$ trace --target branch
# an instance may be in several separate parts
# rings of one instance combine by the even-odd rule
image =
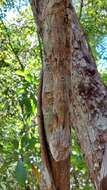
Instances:
[[[80,7],[79,19],[81,19],[83,6],[83,0],[81,0]]]
[[[10,36],[8,32],[8,30],[4,22],[3,21],[2,19],[1,21],[4,27],[9,41],[9,46],[10,44],[11,49],[14,54],[16,58],[19,63],[19,65],[20,65],[22,70],[24,71],[24,67],[20,60],[20,59],[13,46],[11,42]]]

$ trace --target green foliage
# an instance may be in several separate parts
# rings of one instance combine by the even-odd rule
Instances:
[[[73,190],[78,190],[76,189],[83,190],[94,190],[93,186],[92,185],[90,180],[88,168],[85,162],[85,160],[84,156],[81,152],[80,146],[79,146],[75,131],[75,130],[72,129],[72,149],[71,164],[72,168],[71,166],[71,185]]]
[[[96,50],[96,48],[100,43],[103,37],[107,35],[107,18],[106,13],[107,1],[105,0],[93,0],[95,1],[87,0],[83,0],[83,5],[81,10],[81,0],[76,0],[74,2],[78,16],[80,16],[80,10],[81,12],[81,17],[79,18],[84,29],[85,34],[86,34],[92,50],[94,55],[96,58],[97,61],[99,58],[99,54]]]
[[[24,169],[19,161],[18,161],[20,156],[23,157],[27,172],[28,173],[27,178],[28,183],[30,183],[31,187],[34,188],[38,182],[32,178],[32,168],[31,163],[35,164],[40,166],[40,148],[38,135],[37,110],[37,97],[39,80],[39,76],[41,65],[40,50],[36,32],[35,24],[32,16],[32,12],[28,6],[25,10],[20,10],[19,16],[11,20],[11,22],[7,21],[6,17],[0,21],[0,28],[1,44],[0,51],[0,89],[1,87],[0,96],[0,146],[0,189],[4,190],[8,189],[9,190],[15,189],[20,186],[21,180],[22,178],[20,172],[24,173]],[[15,170],[17,161],[18,162],[17,169],[17,175],[18,184],[15,176]]]
[[[105,71],[104,71],[101,76],[102,80],[107,87],[107,72]]]

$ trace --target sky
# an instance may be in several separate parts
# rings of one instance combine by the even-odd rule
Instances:
[[[6,16],[6,20],[10,22],[17,18],[20,14],[20,10],[23,10],[27,8],[25,7],[27,7],[29,3],[28,0],[19,0],[15,3],[15,7],[8,10],[7,9]]]
[[[105,70],[107,70],[107,37],[104,37],[101,42],[96,49],[97,49],[97,50],[100,54],[101,55],[100,58],[99,63],[100,63],[98,67],[98,69],[102,72]]]

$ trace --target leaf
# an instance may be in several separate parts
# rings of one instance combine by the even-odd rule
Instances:
[[[27,74],[25,78],[25,80],[31,83],[32,81],[32,76],[29,74]]]
[[[107,73],[105,72],[101,74],[101,76],[105,84],[107,85]]]
[[[22,136],[21,141],[21,147],[25,147],[24,148],[28,146],[29,142],[29,139],[27,135],[23,135],[25,136]]]
[[[20,76],[24,76],[25,78],[25,73],[23,71],[19,70],[18,71],[17,69],[16,74]]]
[[[16,150],[17,148],[18,150],[19,145],[19,141],[16,139],[13,140],[13,144]]]
[[[25,182],[27,178],[27,173],[26,169],[24,165],[24,161],[23,163],[22,159],[20,159],[17,164],[16,169],[16,179],[20,185],[23,185],[21,186],[25,185]]]

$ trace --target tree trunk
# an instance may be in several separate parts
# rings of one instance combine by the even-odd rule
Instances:
[[[70,0],[32,0],[32,8],[34,16],[36,19],[37,27],[43,41],[44,49],[44,58],[42,78],[39,103],[40,111],[40,122],[41,126],[40,129],[42,157],[44,165],[43,179],[45,183],[42,183],[42,190],[70,190],[69,181],[70,176],[69,174],[70,166],[69,168],[70,145],[70,128],[73,127],[76,129],[78,138],[83,152],[84,152],[86,160],[88,164],[91,178],[95,186],[96,190],[107,190],[107,117],[107,90],[101,81],[96,67],[95,62],[83,31],[79,23],[73,7]]]
[[[41,128],[40,133],[41,139],[42,159],[44,164],[44,168],[43,177],[45,183],[43,184],[42,189],[51,190],[70,190],[70,168],[69,164],[70,150],[70,125],[71,127],[70,118],[70,107],[69,107],[71,99],[71,70],[70,66],[71,58],[71,52],[72,48],[70,47],[71,43],[71,11],[69,1],[62,1],[56,0],[52,1],[40,0],[32,0],[32,7],[34,16],[36,16],[36,20],[39,32],[43,41],[44,49],[44,58],[42,78],[43,82],[41,85],[40,98],[40,112]],[[68,19],[68,15],[70,16]]]
[[[107,190],[107,90],[103,83],[102,83],[96,67],[95,61],[93,57],[89,46],[87,42],[83,31],[80,27],[77,17],[72,6],[72,28],[73,38],[72,42],[73,46],[72,63],[72,82],[73,94],[72,98],[73,106],[73,125],[76,129],[78,138],[82,149],[85,155],[86,160],[88,164],[91,178],[95,186],[96,190]]]

